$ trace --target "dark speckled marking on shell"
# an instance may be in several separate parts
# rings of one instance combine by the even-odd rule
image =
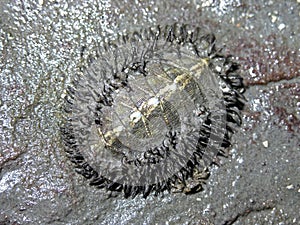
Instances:
[[[99,50],[98,55],[81,74],[74,78],[74,83],[67,88],[65,109],[66,117],[62,130],[62,134],[68,156],[75,166],[77,172],[83,175],[92,185],[112,191],[123,192],[126,197],[141,194],[146,197],[152,192],[158,193],[170,190],[179,183],[184,185],[186,180],[192,178],[194,171],[203,171],[205,167],[216,161],[218,154],[224,154],[225,150],[230,144],[230,137],[233,132],[232,125],[241,125],[240,111],[243,106],[243,88],[242,79],[237,72],[239,67],[228,57],[223,56],[216,48],[214,34],[203,34],[200,28],[193,28],[185,26],[174,25],[170,26],[150,28],[124,36],[120,36],[117,41],[112,41]]]

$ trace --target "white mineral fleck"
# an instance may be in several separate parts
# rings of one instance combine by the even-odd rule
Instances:
[[[262,143],[265,148],[268,148],[269,144],[268,141],[263,141]]]
[[[241,162],[242,164],[244,160],[242,159],[244,158],[238,157],[237,161],[241,164]]]
[[[280,31],[284,29],[285,28],[285,24],[281,23],[278,27],[278,28]]]
[[[220,66],[216,66],[216,70],[219,72],[221,72],[221,68],[222,69]]]
[[[271,15],[271,22],[274,23],[276,22],[277,18],[277,16],[275,15]]]
[[[248,70],[250,74],[252,77],[256,77],[257,76],[254,72],[254,68],[252,67],[250,68],[248,69],[250,70]]]

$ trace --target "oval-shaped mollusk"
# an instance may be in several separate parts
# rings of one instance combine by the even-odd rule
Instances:
[[[230,144],[230,137],[233,132],[232,124],[241,124],[240,110],[243,106],[243,88],[242,79],[237,72],[239,67],[216,48],[214,35],[203,33],[200,28],[176,25],[169,26],[149,28],[124,36],[120,36],[116,41],[111,41],[99,50],[97,55],[83,71],[83,73],[75,77],[73,84],[68,87],[65,107],[66,119],[62,129],[63,138],[69,158],[75,165],[77,172],[89,179],[90,184],[113,191],[124,192],[125,196],[134,196],[140,193],[145,197],[153,191],[157,193],[169,190],[178,179],[183,180],[191,176],[195,169],[200,170],[212,163],[218,154],[223,152]]]

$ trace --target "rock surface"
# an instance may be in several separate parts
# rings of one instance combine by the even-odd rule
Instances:
[[[13,1],[4,0],[0,7],[0,142],[0,224],[179,224],[299,224],[300,180],[300,134],[300,48],[300,31],[299,21],[300,4],[298,0],[280,1],[178,1],[95,1]],[[65,86],[79,69],[83,59],[92,53],[93,46],[108,38],[113,38],[117,34],[155,24],[169,24],[174,22],[196,24],[212,31],[216,35],[219,46],[224,46],[224,53],[234,55],[241,65],[245,83],[248,87],[245,95],[248,101],[244,110],[243,125],[233,137],[233,144],[228,158],[221,158],[222,167],[211,166],[211,175],[203,191],[193,195],[171,194],[161,198],[156,197],[128,199],[121,197],[112,197],[108,198],[108,194],[87,185],[83,178],[74,172],[64,153],[59,132],[62,102]]]

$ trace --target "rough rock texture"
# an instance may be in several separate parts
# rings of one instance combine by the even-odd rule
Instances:
[[[299,18],[300,4],[298,0],[277,1],[196,1],[111,1],[13,1],[3,0],[0,7],[0,142],[0,224],[143,224],[256,224],[299,224],[300,180],[300,157],[299,134],[300,106],[299,99],[300,87]],[[243,125],[233,137],[233,144],[228,158],[222,158],[222,167],[212,166],[211,175],[203,191],[189,196],[178,194],[167,195],[163,198],[151,197],[147,199],[137,198],[132,200],[121,197],[109,198],[103,191],[92,188],[80,177],[73,170],[63,151],[59,133],[62,99],[66,85],[84,62],[85,57],[93,53],[93,46],[107,38],[113,38],[118,33],[123,33],[154,24],[169,24],[174,22],[195,24],[203,27],[215,33],[219,46],[224,46],[224,53],[234,55],[241,65],[245,82],[248,87],[245,95],[248,101],[244,110]]]

